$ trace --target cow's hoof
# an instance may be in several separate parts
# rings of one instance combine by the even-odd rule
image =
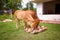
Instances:
[[[42,32],[48,29],[46,28],[48,27],[43,26],[42,25],[40,29],[39,27],[39,31]]]
[[[30,28],[29,28],[27,32],[30,33],[34,30]]]
[[[43,29],[43,31],[47,30],[47,27],[41,28]]]
[[[36,33],[36,32],[35,30],[30,33],[34,34]]]
[[[28,30],[28,28],[25,28],[26,33]]]
[[[36,29],[34,30],[30,33],[35,34],[39,33],[39,30]]]
[[[26,28],[25,31],[29,33],[33,31],[32,30],[31,28]]]
[[[39,32],[42,32],[43,30],[44,29],[39,29]]]

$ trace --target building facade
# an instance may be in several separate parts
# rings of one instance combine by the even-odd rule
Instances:
[[[46,1],[42,0],[41,1],[39,0],[33,0],[33,3],[34,1],[37,5],[37,14],[39,18],[39,19],[44,20],[49,20],[56,21],[60,21],[60,1],[58,0],[53,1],[55,0],[44,0]]]

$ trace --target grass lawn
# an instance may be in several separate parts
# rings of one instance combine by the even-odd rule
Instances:
[[[15,27],[15,22],[4,22],[6,23],[0,22],[0,40],[60,40],[60,25],[58,24],[52,24],[42,23],[38,25],[43,25],[47,27],[48,29],[46,31],[36,34],[26,33],[23,28],[23,22],[21,22],[21,25],[19,26],[21,26],[19,30],[18,31]]]

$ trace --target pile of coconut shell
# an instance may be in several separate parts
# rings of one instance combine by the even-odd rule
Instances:
[[[25,31],[29,33],[36,34],[41,32],[45,32],[43,31],[47,30],[47,27],[43,26],[38,26],[38,27],[31,32],[30,33],[31,28],[26,28]]]
[[[10,19],[4,19],[6,20],[2,20],[2,22],[12,22],[12,20]]]

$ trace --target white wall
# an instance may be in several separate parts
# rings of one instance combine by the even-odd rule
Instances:
[[[60,21],[60,15],[39,15],[39,19],[44,20],[51,20]]]
[[[36,8],[37,6],[37,14],[39,17],[39,13],[41,16],[43,12],[43,3],[38,3],[40,4],[37,4]]]

